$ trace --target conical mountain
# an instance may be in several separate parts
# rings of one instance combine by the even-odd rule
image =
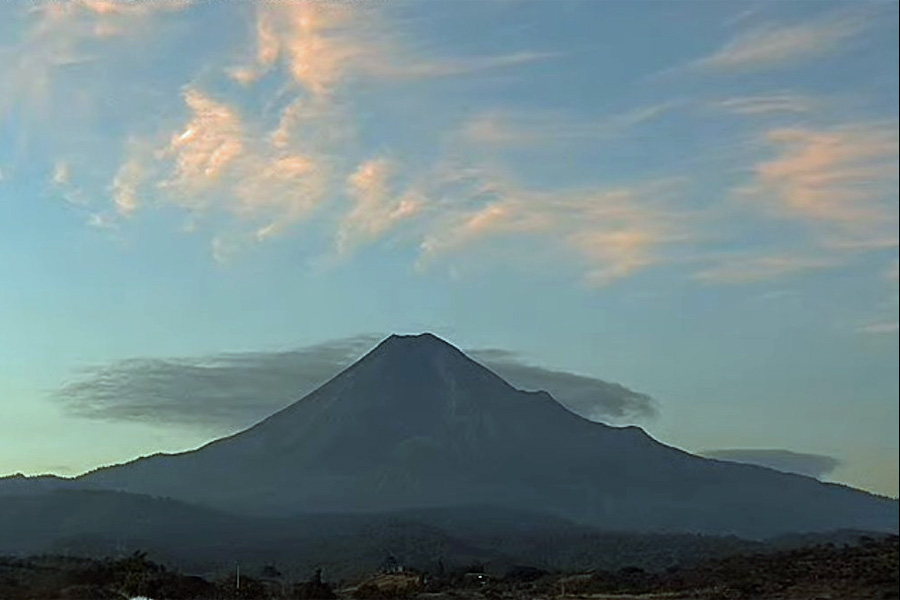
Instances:
[[[247,430],[186,453],[153,456],[92,472],[75,481],[80,486],[166,496],[234,511],[261,514],[392,510],[408,508],[487,505],[542,511],[585,523],[616,529],[699,531],[759,535],[844,528],[897,530],[897,502],[845,487],[761,468],[701,458],[658,443],[636,427],[617,428],[589,421],[568,411],[545,392],[521,392],[449,344],[429,334],[413,336],[391,336],[356,363],[312,393]]]

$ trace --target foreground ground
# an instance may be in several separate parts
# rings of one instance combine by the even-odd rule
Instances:
[[[0,600],[75,599],[117,599],[142,596],[156,600],[221,599],[399,598],[440,600],[513,599],[673,600],[677,599],[724,600],[752,598],[791,600],[887,600],[900,598],[898,536],[877,539],[863,538],[853,545],[818,545],[778,553],[734,556],[684,568],[674,566],[660,572],[648,572],[634,566],[612,571],[597,570],[583,573],[550,573],[534,567],[517,567],[500,574],[491,574],[489,569],[479,565],[429,573],[404,571],[397,565],[388,565],[386,571],[357,582],[334,585],[322,580],[321,572],[315,572],[302,582],[291,581],[272,566],[239,578],[234,574],[204,577],[189,575],[153,562],[140,552],[124,558],[99,560],[53,556],[21,558],[0,558]]]

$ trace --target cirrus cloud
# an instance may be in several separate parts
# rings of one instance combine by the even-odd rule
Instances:
[[[674,207],[669,203],[680,191],[685,182],[679,179],[668,179],[631,186],[590,189],[542,190],[525,188],[510,178],[484,170],[470,169],[450,177],[455,195],[453,205],[428,229],[423,238],[419,266],[423,268],[449,254],[470,251],[476,247],[482,248],[495,239],[521,238],[553,241],[548,247],[576,256],[581,263],[584,280],[593,285],[604,285],[653,265],[673,260],[680,247],[692,241],[691,224],[695,216],[691,211]]]
[[[764,134],[763,143],[776,155],[753,166],[753,183],[737,189],[739,194],[772,216],[801,221],[821,231],[822,237],[845,247],[858,246],[890,237],[896,239],[897,222],[898,158],[897,123],[850,123],[828,128],[816,129],[797,127],[771,129]]]
[[[751,28],[739,34],[716,51],[692,64],[692,68],[719,71],[739,69],[752,69],[782,67],[809,60],[836,50],[843,41],[861,32],[866,24],[858,15],[832,14],[802,23],[786,24],[772,24]]]

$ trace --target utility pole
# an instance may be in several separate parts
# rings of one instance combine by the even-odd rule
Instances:
[[[240,589],[240,567],[238,562],[236,565],[236,589],[239,593]]]

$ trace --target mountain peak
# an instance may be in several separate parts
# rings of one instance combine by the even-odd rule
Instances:
[[[386,338],[374,348],[370,355],[374,357],[388,358],[392,360],[404,360],[409,357],[428,358],[436,359],[454,357],[470,361],[461,350],[448,342],[429,332],[424,332],[417,334],[393,334]]]
[[[378,347],[385,346],[397,346],[421,348],[430,347],[447,347],[458,350],[455,346],[433,334],[429,332],[424,332],[417,334],[393,334],[380,343]]]

